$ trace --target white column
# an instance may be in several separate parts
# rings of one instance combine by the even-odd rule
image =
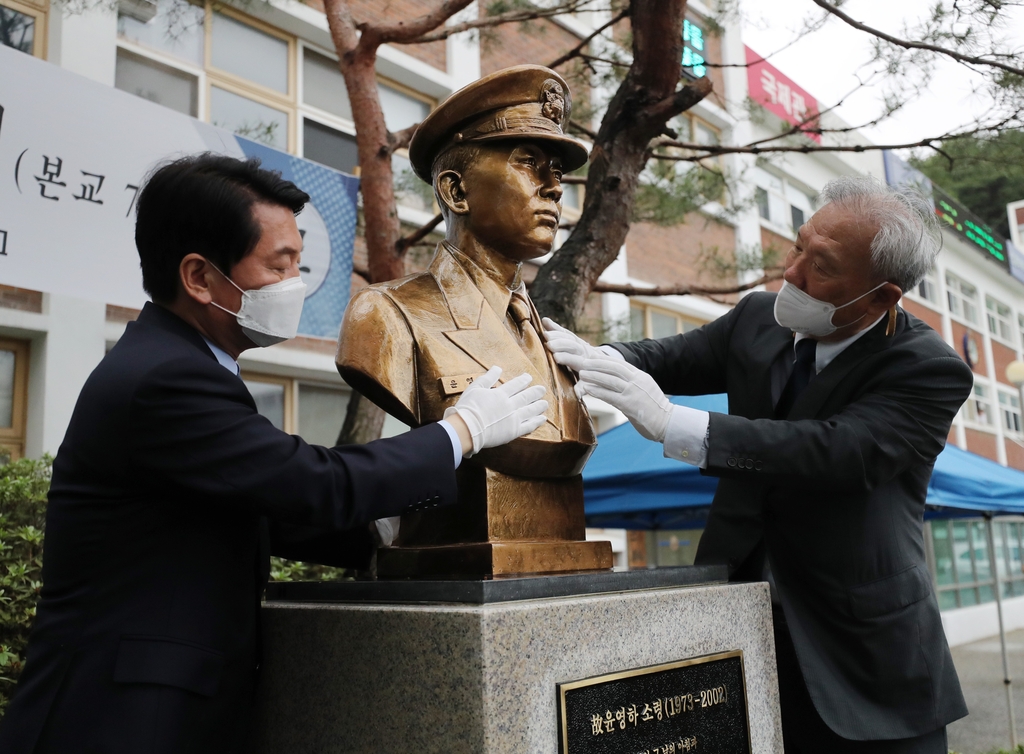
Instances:
[[[115,82],[117,19],[115,10],[102,3],[83,12],[69,13],[58,4],[52,7],[49,22],[51,26],[48,49],[48,56],[51,61],[66,69],[112,87]]]
[[[447,71],[452,79],[454,89],[459,89],[480,78],[481,72],[479,33],[471,31],[450,36],[447,40]],[[447,25],[451,25],[477,19],[479,12],[477,2],[472,2],[468,7],[448,20]]]
[[[761,248],[761,227],[759,214],[754,199],[755,186],[750,176],[751,170],[756,164],[756,156],[733,154],[723,157],[726,169],[736,182],[736,205],[746,208],[736,214],[735,226],[736,238],[735,251],[738,256]],[[740,145],[749,143],[753,138],[752,126],[747,109],[748,85],[746,67],[727,67],[722,70],[725,87],[726,110],[737,119],[737,123],[723,134],[723,142],[729,145]],[[734,19],[725,25],[722,36],[722,64],[734,66],[744,66],[746,61],[744,48],[738,19]],[[759,270],[751,270],[738,275],[738,283],[758,279],[764,272]]]
[[[26,455],[36,458],[44,452],[56,454],[65,434],[81,390],[87,378],[105,355],[105,304],[64,296],[45,294],[43,311],[48,317],[48,332],[33,341],[31,347]]]

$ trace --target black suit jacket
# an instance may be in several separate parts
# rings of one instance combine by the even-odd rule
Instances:
[[[42,590],[24,672],[0,732],[0,750],[6,754],[138,754],[153,752],[233,752],[242,744],[257,673],[259,601],[269,572],[269,552],[336,565],[364,565],[373,551],[367,524],[374,519],[457,499],[451,441],[437,424],[367,445],[327,449],[277,430],[260,414],[242,381],[219,364],[197,331],[168,311],[150,303],[87,380],[54,465],[47,520]]]
[[[885,336],[886,319],[843,351],[809,383],[785,420],[773,420],[772,366],[793,343],[792,333],[773,320],[774,293],[756,293],[743,299],[731,312],[700,329],[676,337],[617,345],[629,362],[651,374],[666,393],[680,395],[728,393],[730,414],[711,414],[706,473],[721,477],[697,554],[697,563],[728,563],[734,579],[759,579],[763,561],[751,556],[763,541],[808,690],[822,719],[840,736],[857,741],[915,737],[939,728],[967,712],[942,628],[925,557],[922,523],[928,481],[955,414],[971,392],[972,372],[929,327],[900,309],[894,336]]]

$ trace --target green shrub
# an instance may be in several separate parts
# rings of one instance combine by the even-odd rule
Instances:
[[[0,456],[0,717],[2,717],[21,671],[41,585],[41,575],[47,494],[50,481],[52,458],[46,456],[40,460],[24,459],[9,463],[6,456]],[[349,577],[349,572],[344,569],[273,558],[271,578],[280,581],[303,580],[339,580]]]
[[[40,460],[24,459],[12,462],[0,457],[0,716],[4,711],[22,668],[29,633],[36,611],[36,603],[41,586],[42,553],[47,491],[49,487],[52,459],[47,456]]]

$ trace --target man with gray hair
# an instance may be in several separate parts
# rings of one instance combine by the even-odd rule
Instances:
[[[768,580],[771,586],[786,754],[835,754],[846,752],[946,754],[946,724],[968,714],[942,628],[926,560],[922,522],[928,481],[953,419],[973,387],[972,372],[933,330],[897,305],[931,267],[939,248],[939,231],[930,205],[919,197],[901,194],[869,178],[843,177],[826,185],[819,209],[800,230],[785,262],[784,285],[779,293],[753,292],[724,316],[695,331],[666,338],[594,348],[553,323],[546,322],[548,346],[558,361],[579,372],[578,389],[620,408],[643,436],[664,444],[664,455],[695,465],[720,480],[695,560],[728,564],[732,580]],[[728,393],[729,414],[708,413],[672,404],[666,396],[723,393]]]

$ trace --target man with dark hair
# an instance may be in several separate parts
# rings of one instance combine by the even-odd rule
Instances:
[[[206,154],[184,158],[156,170],[139,196],[136,236],[146,289],[153,298],[86,382],[54,465],[47,520],[43,587],[24,672],[0,732],[0,750],[7,754],[137,754],[141,752],[231,752],[243,749],[258,670],[258,607],[268,575],[270,554],[340,566],[366,567],[372,553],[371,521],[406,511],[449,504],[456,500],[455,467],[472,446],[493,447],[528,433],[544,421],[544,389],[524,375],[493,389],[499,369],[467,390],[449,417],[395,438],[344,448],[315,447],[276,429],[260,414],[238,374],[237,356],[245,349],[277,343],[295,335],[305,291],[298,268],[302,242],[294,217],[309,198],[295,186],[253,162]],[[466,423],[484,429],[475,438]]]

